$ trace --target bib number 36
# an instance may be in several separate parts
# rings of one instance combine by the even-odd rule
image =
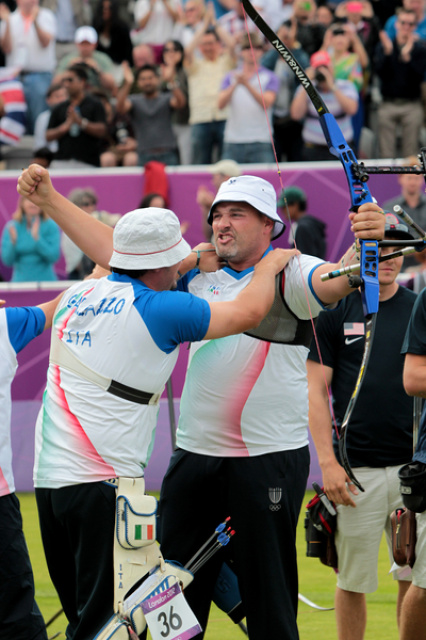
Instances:
[[[153,640],[188,640],[202,631],[202,630],[196,618],[185,599],[182,593],[180,586],[176,583],[165,591],[142,602],[142,608]]]

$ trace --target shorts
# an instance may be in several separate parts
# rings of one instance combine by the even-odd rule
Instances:
[[[338,556],[338,569],[337,586],[343,590],[361,593],[372,593],[378,589],[378,556],[382,536],[385,532],[391,566],[393,561],[391,538],[390,514],[398,507],[403,507],[402,499],[400,494],[398,472],[402,465],[395,466],[379,468],[359,467],[354,470],[356,476],[365,490],[352,497],[357,504],[356,508],[348,506],[338,505],[337,529],[335,539]]]
[[[415,586],[426,589],[426,510],[425,512],[416,514],[417,537],[415,551],[416,559],[412,571],[412,582]]]

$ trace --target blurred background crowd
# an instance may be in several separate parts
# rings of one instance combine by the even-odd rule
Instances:
[[[0,147],[7,162],[7,147],[18,145],[23,137],[30,137],[34,157],[48,167],[143,166],[152,159],[168,165],[206,165],[224,158],[243,163],[274,162],[274,156],[264,109],[268,112],[279,161],[331,160],[315,114],[288,67],[245,15],[240,0],[4,0],[0,5]],[[425,135],[426,0],[354,0],[339,2],[304,0],[254,0],[255,7],[311,76],[354,150],[363,158],[393,158],[416,155]]]

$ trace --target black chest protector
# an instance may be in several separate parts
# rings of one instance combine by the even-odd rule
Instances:
[[[244,332],[248,336],[273,343],[293,345],[302,345],[309,348],[313,333],[312,324],[311,320],[301,320],[291,311],[284,299],[285,275],[284,270],[276,276],[275,287],[275,296],[273,304],[269,312],[257,328]]]

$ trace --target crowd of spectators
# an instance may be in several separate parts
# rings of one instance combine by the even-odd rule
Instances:
[[[314,120],[288,67],[245,16],[241,0],[137,0],[134,4],[116,0],[5,0],[0,3],[0,63],[7,73],[0,75],[0,97],[12,77],[21,86],[26,106],[26,133],[34,136],[34,151],[47,145],[56,161],[84,162],[97,166],[141,165],[153,158],[169,164],[211,164],[223,158],[249,163],[273,161],[273,154],[266,123],[260,124],[263,108],[268,112],[279,161],[332,160],[316,138]],[[362,157],[403,157],[417,154],[424,136],[426,69],[426,0],[356,0],[327,2],[320,0],[256,0],[255,6],[314,80],[337,119],[343,122],[348,141]],[[7,131],[0,144],[16,144],[22,134],[22,109],[15,114],[9,111],[1,129]],[[140,81],[140,70],[150,64],[156,89],[148,98],[145,83]],[[84,145],[89,136],[97,138],[94,157],[68,150]],[[96,101],[96,120],[78,101]],[[375,145],[362,146],[362,132],[374,132]],[[77,70],[81,84],[76,95],[70,73]],[[142,119],[138,104],[147,102]],[[0,117],[7,111],[0,98]],[[63,126],[58,136],[58,112]],[[251,43],[247,38],[247,24],[252,34]],[[56,100],[68,101],[66,110]],[[130,69],[134,78],[129,85]],[[121,99],[125,88],[126,100]]]

